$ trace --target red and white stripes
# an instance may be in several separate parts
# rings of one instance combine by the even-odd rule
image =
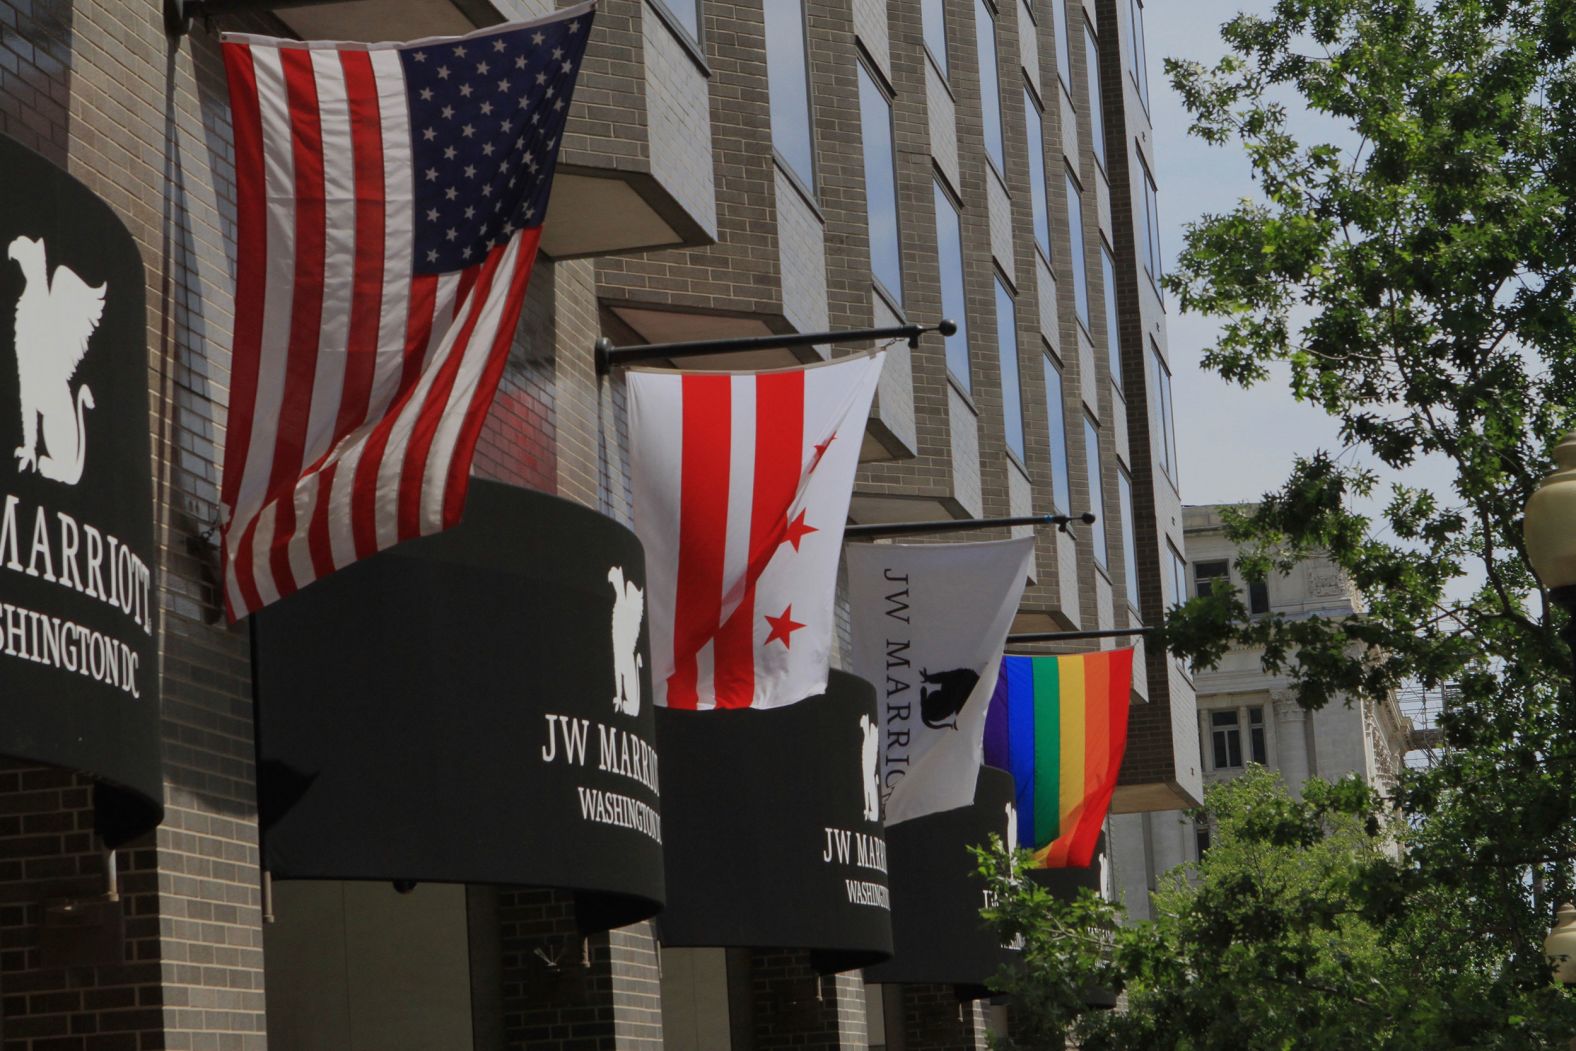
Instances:
[[[824,690],[829,663],[836,571],[861,440],[883,359],[879,353],[809,368],[741,374],[633,371],[628,379],[636,530],[646,549],[654,683],[659,703],[677,708],[768,707],[791,703]]]
[[[435,532],[459,520],[474,445],[505,363],[540,236],[537,226],[519,231],[463,272],[415,275],[411,143],[404,74],[396,52],[388,48],[235,38],[223,43],[235,126],[238,261],[231,402],[222,487],[227,605],[232,619],[245,615],[333,570],[406,539]]]

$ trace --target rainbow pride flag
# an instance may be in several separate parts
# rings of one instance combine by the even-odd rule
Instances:
[[[1125,649],[1064,656],[1005,656],[987,715],[984,742],[984,762],[1010,771],[1016,782],[1018,845],[1035,852],[1036,868],[1088,867],[1113,793],[1125,748],[1134,650]]]

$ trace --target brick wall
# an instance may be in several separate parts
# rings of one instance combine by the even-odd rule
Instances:
[[[988,1046],[983,1007],[981,1001],[959,1001],[953,986],[947,985],[910,985],[901,987],[901,1013],[903,1030],[902,1051],[983,1051]]]

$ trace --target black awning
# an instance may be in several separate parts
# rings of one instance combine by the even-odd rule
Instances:
[[[634,534],[611,519],[554,496],[473,480],[462,525],[359,562],[254,615],[260,810],[265,867],[277,878],[375,879],[547,886],[576,891],[580,924],[588,930],[624,925],[653,915],[663,902],[663,825],[643,608],[644,555]]]
[[[0,754],[73,769],[95,777],[96,831],[115,847],[159,823],[163,810],[154,538],[144,271],[138,246],[113,210],[87,187],[19,144],[0,136],[0,403],[0,728]]]
[[[877,983],[928,983],[957,985],[968,998],[986,995],[985,982],[1013,957],[981,917],[987,886],[968,847],[987,846],[992,833],[1004,839],[1008,834],[1007,809],[1014,800],[1014,782],[1008,772],[987,766],[981,770],[973,805],[899,823],[887,830],[893,877],[894,958],[865,972],[866,981]]]
[[[668,903],[657,924],[664,945],[810,949],[816,967],[829,973],[873,964],[891,954],[892,935],[885,841],[880,820],[868,810],[876,794],[875,752],[864,748],[865,735],[876,731],[877,710],[874,689],[861,678],[833,671],[825,694],[777,709],[688,712],[663,709],[657,713],[666,780]]]

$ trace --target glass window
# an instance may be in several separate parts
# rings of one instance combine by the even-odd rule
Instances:
[[[993,13],[984,0],[980,0],[976,21],[976,32],[984,135],[987,154],[1000,174],[1005,172],[1002,118],[997,60],[996,26]]]
[[[1195,824],[1195,840],[1197,852],[1197,860],[1202,861],[1211,844],[1211,835],[1210,828],[1206,820],[1197,820]]]
[[[1091,124],[1091,143],[1096,161],[1102,170],[1106,168],[1105,140],[1103,124],[1103,114],[1099,67],[1098,42],[1092,27],[1085,19],[1086,70]]]
[[[1112,380],[1120,390],[1123,386],[1116,283],[1115,279],[1116,271],[1112,252],[1101,236],[1101,255],[1109,368]]]
[[[1149,393],[1150,419],[1154,455],[1166,476],[1174,482],[1178,480],[1172,406],[1171,376],[1159,353],[1158,347],[1151,339],[1149,360],[1150,364],[1150,389]]]
[[[1270,608],[1267,585],[1267,581],[1248,581],[1249,597],[1249,610],[1251,614],[1263,614],[1268,613]]]
[[[949,77],[949,60],[947,50],[947,36],[945,0],[923,0],[922,9],[923,35],[925,46],[944,77]]]
[[[1024,420],[1022,406],[1018,353],[1015,302],[998,276],[995,281],[997,313],[997,332],[1003,400],[1003,417],[1007,446],[1021,461],[1025,460]]]
[[[768,82],[773,146],[790,170],[813,192],[814,185],[811,108],[810,104],[805,19],[802,0],[764,0]]]
[[[663,6],[669,11],[682,26],[693,40],[699,41],[699,0],[664,0]]]
[[[1036,243],[1047,260],[1052,258],[1050,243],[1048,211],[1048,188],[1044,161],[1043,116],[1033,93],[1026,87],[1024,92],[1030,181],[1030,202]]]
[[[1263,707],[1252,707],[1248,709],[1250,736],[1251,761],[1262,765],[1267,763],[1266,734],[1265,730],[1264,711]]]
[[[1054,36],[1057,49],[1058,77],[1064,90],[1071,96],[1071,50],[1066,17],[1065,0],[1051,0]]]
[[[876,281],[901,305],[902,299],[902,279],[891,104],[885,93],[861,62],[858,67],[871,266]]]
[[[937,182],[934,187],[939,267],[940,271],[943,317],[954,321],[958,325],[956,334],[945,339],[946,358],[949,371],[965,391],[971,390],[971,379],[960,215],[951,198]]]
[[[1186,570],[1185,561],[1168,539],[1167,544],[1168,559],[1170,567],[1170,593],[1169,597],[1172,604],[1179,604],[1187,598]]]
[[[1161,263],[1161,250],[1158,219],[1157,193],[1153,178],[1141,154],[1139,154],[1139,164],[1142,175],[1142,185],[1144,196],[1144,206],[1141,218],[1144,226],[1144,264],[1146,273],[1152,278],[1158,288],[1162,274]]]
[[[1126,470],[1118,470],[1119,502],[1127,600],[1132,609],[1138,609],[1140,605],[1137,572],[1137,562],[1132,485]]]
[[[1229,564],[1227,560],[1195,561],[1193,573],[1194,579],[1194,596],[1203,597],[1211,595],[1214,582],[1218,579],[1229,579]]]
[[[1049,356],[1043,357],[1047,403],[1047,417],[1052,475],[1053,512],[1063,514],[1071,513],[1070,478],[1070,466],[1064,407],[1064,391],[1061,370]]]
[[[1237,710],[1212,712],[1210,720],[1214,766],[1217,769],[1242,768],[1241,730]]]
[[[1097,521],[1091,528],[1096,564],[1103,568],[1108,566],[1107,529],[1099,445],[1099,432],[1095,420],[1085,415],[1085,437],[1089,508],[1097,517]]]
[[[1147,76],[1147,58],[1143,17],[1143,5],[1141,0],[1129,0],[1133,49],[1133,74],[1143,106],[1147,113],[1150,107],[1149,86]]]
[[[1071,266],[1073,275],[1076,315],[1086,331],[1090,328],[1089,294],[1084,251],[1084,231],[1081,190],[1072,173],[1069,169],[1066,174],[1067,205],[1068,209]]]

